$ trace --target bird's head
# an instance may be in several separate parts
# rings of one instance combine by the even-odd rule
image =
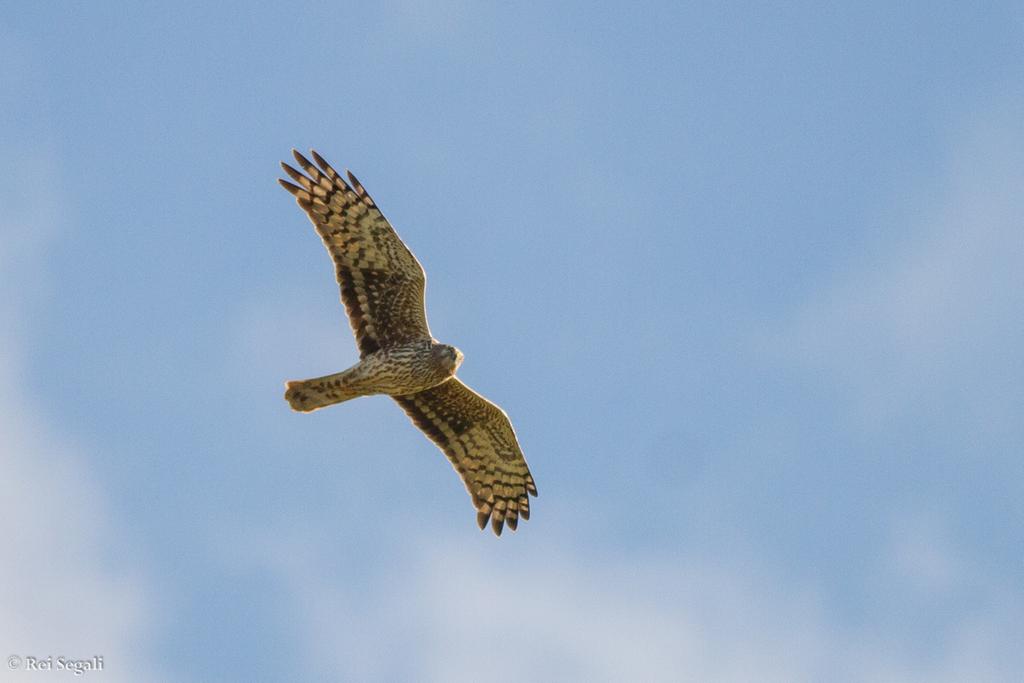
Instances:
[[[437,344],[434,349],[434,353],[439,359],[443,363],[448,367],[451,374],[454,374],[463,361],[463,355],[461,351],[453,346],[445,344]]]

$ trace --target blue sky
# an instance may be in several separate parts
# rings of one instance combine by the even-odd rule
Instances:
[[[9,173],[0,191],[0,448],[6,493],[0,500],[0,529],[10,548],[0,563],[0,648],[5,656],[105,656],[105,670],[87,677],[107,681],[302,680],[1002,681],[1020,676],[1024,630],[1024,419],[1024,7],[1019,3],[862,3],[844,9],[813,3],[646,3],[600,8],[590,3],[482,3],[240,5],[5,5],[0,12],[0,156]],[[327,257],[309,223],[274,179],[293,145],[355,171],[427,270],[431,330],[467,354],[459,377],[507,409],[541,491],[530,521],[499,539],[477,531],[469,497],[441,454],[382,396],[299,416],[282,400],[283,381],[339,371],[357,359]],[[4,671],[14,681],[63,675]]]

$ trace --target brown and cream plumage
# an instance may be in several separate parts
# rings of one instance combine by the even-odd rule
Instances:
[[[347,183],[316,151],[311,152],[316,164],[292,151],[304,173],[282,162],[283,169],[297,184],[279,180],[305,210],[334,261],[337,279],[360,353],[360,362],[343,372],[314,379],[287,383],[286,398],[295,410],[307,412],[364,395],[388,394],[403,408],[412,420],[445,454],[461,476],[478,512],[476,521],[483,529],[489,520],[495,534],[500,535],[504,524],[515,530],[520,518],[529,519],[529,496],[538,494],[511,423],[503,410],[466,386],[454,375],[463,358],[459,349],[435,341],[427,324],[425,309],[425,272],[358,181],[349,171]]]

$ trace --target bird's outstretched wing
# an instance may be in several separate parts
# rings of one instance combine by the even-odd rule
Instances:
[[[312,152],[316,165],[293,149],[295,158],[306,174],[282,162],[282,168],[298,185],[280,179],[281,185],[295,196],[298,204],[305,210],[333,259],[341,293],[360,352],[364,356],[379,349],[418,339],[432,338],[426,320],[424,296],[425,276],[421,265],[399,237],[357,179],[348,171],[348,183],[316,152]]]
[[[529,519],[529,495],[537,496],[537,490],[509,419],[503,410],[469,388],[457,378],[453,378],[430,389],[410,395],[393,397],[422,431],[443,451],[462,478],[478,512],[477,521],[482,530],[490,519],[494,534],[500,535],[505,522],[514,531],[517,527],[519,518]]]

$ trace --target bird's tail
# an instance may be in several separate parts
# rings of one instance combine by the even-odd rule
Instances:
[[[294,411],[309,412],[331,405],[355,398],[365,394],[346,383],[348,371],[332,375],[300,381],[287,381],[285,397]]]

